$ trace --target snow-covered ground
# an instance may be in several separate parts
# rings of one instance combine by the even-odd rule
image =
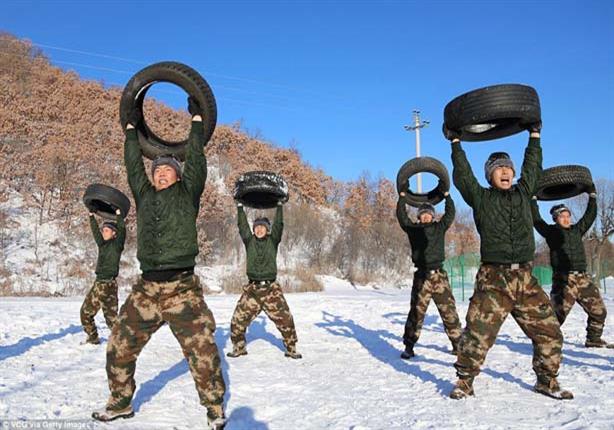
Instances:
[[[260,315],[248,330],[249,355],[236,359],[222,358],[224,374],[228,386],[227,401],[228,429],[492,429],[614,429],[614,350],[584,349],[585,315],[577,305],[562,328],[565,336],[564,359],[559,378],[562,385],[575,393],[575,400],[563,402],[532,393],[531,345],[511,317],[506,321],[475,385],[476,397],[456,402],[446,397],[455,380],[454,357],[448,353],[449,345],[433,303],[430,307],[414,360],[407,362],[400,359],[402,329],[409,304],[409,290],[356,288],[343,281],[322,277],[328,289],[322,293],[294,294],[287,297],[297,324],[300,350],[305,358],[297,361],[284,358],[282,341],[273,324]],[[5,419],[88,420],[92,410],[103,406],[106,400],[105,349],[108,332],[100,315],[97,319],[105,343],[97,347],[79,345],[83,338],[79,321],[80,299],[0,298],[0,423]],[[198,400],[188,368],[169,329],[165,326],[156,333],[139,358],[136,377],[137,389],[133,404],[137,413],[133,419],[104,424],[88,421],[89,428],[122,429],[205,429],[205,411]],[[224,353],[230,350],[229,324],[237,295],[217,295],[206,298],[217,320],[217,344]],[[609,288],[606,297],[609,314],[605,337],[614,342],[614,288]],[[458,304],[463,320],[468,301]]]

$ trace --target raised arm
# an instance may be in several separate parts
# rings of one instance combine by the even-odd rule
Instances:
[[[241,203],[237,203],[238,215],[238,225],[239,231],[242,241],[246,244],[252,239],[252,235],[243,206]]]
[[[452,148],[453,177],[453,181],[465,201],[469,206],[474,207],[478,206],[484,189],[479,183],[475,176],[467,159],[464,151],[461,146],[459,139],[454,139],[451,144]]]
[[[593,187],[589,195],[589,199],[587,207],[585,212],[583,216],[576,225],[583,235],[588,231],[594,222],[596,218],[597,212],[597,208],[596,193]]]
[[[541,122],[530,125],[528,127],[530,135],[528,144],[525,153],[521,171],[521,176],[518,182],[519,185],[526,195],[530,196],[534,196],[542,171],[542,149],[540,143],[540,138]]]
[[[404,231],[412,227],[416,224],[408,217],[405,205],[406,205],[405,195],[403,192],[399,197],[397,204],[396,211],[396,216],[400,226]]]
[[[141,198],[152,185],[147,176],[143,162],[141,149],[139,143],[136,129],[129,123],[125,131],[126,137],[124,148],[124,159],[128,177],[128,182],[135,200],[137,208]]]
[[[95,242],[98,246],[101,246],[104,242],[98,223],[93,213],[90,213],[89,216],[90,225],[91,229]]]
[[[549,226],[542,218],[540,214],[537,200],[534,196],[531,201],[531,209],[533,224],[538,233],[543,237],[547,237]]]
[[[283,230],[283,206],[281,202],[278,202],[275,218],[271,230],[271,237],[273,241],[278,245],[281,241]]]
[[[445,199],[445,211],[440,221],[443,227],[447,230],[452,224],[454,220],[455,216],[455,206],[453,201],[449,193],[449,192],[444,193]]]
[[[116,212],[116,222],[118,231],[116,239],[117,242],[123,246],[125,242],[126,234],[126,230],[125,221],[119,209],[117,209]]]
[[[203,192],[207,175],[207,163],[204,151],[204,144],[205,146],[202,118],[200,115],[195,115],[193,119],[186,152],[186,157],[183,170],[182,181],[184,186],[190,195],[194,206],[198,209],[200,202],[200,198]]]

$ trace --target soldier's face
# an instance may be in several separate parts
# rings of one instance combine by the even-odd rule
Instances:
[[[433,220],[433,216],[429,213],[421,213],[419,217],[420,223],[425,224],[431,223]]]
[[[158,191],[165,189],[171,186],[178,181],[178,177],[175,169],[168,165],[160,165],[153,171],[154,188]]]
[[[259,225],[254,228],[254,232],[255,236],[259,239],[261,239],[265,237],[267,232],[267,228],[266,227],[262,225]]]
[[[556,223],[560,226],[564,228],[569,228],[571,225],[571,216],[570,212],[566,211],[562,211],[557,217]]]
[[[508,167],[496,167],[492,173],[491,178],[491,182],[494,187],[503,190],[509,190],[512,186],[512,182],[514,178],[514,170]]]
[[[106,241],[115,238],[116,234],[116,232],[112,229],[108,227],[103,227],[102,230],[102,235],[104,240]]]

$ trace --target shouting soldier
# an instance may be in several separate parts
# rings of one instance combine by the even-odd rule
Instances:
[[[137,207],[137,256],[143,273],[122,308],[107,347],[107,375],[111,394],[106,407],[92,414],[95,419],[105,421],[133,416],[131,402],[135,389],[134,374],[138,355],[154,333],[166,322],[180,344],[195,382],[201,405],[206,406],[208,422],[213,429],[222,429],[225,424],[223,405],[225,386],[220,365],[220,359],[214,336],[215,320],[204,300],[198,277],[194,273],[195,259],[198,253],[196,222],[207,172],[201,109],[192,97],[188,100],[192,123],[183,172],[179,162],[171,156],[160,156],[153,161],[152,168],[153,186],[147,177],[134,125],[142,120],[135,111],[126,128],[125,159],[129,182]]]
[[[510,313],[533,343],[533,368],[537,376],[535,391],[558,399],[572,399],[572,393],[560,388],[557,379],[561,358],[562,336],[559,325],[549,300],[532,273],[532,265],[535,249],[530,203],[542,170],[542,155],[540,143],[541,123],[529,125],[530,139],[526,150],[520,178],[514,185],[515,169],[512,161],[507,153],[499,152],[491,154],[485,164],[485,176],[491,186],[487,189],[480,186],[472,171],[461,145],[458,132],[446,130],[447,136],[452,142],[453,179],[456,186],[467,203],[473,209],[473,215],[480,238],[481,265],[477,274],[474,292],[468,309],[465,328],[461,337],[456,367],[458,380],[449,397],[457,399],[474,394],[473,381],[478,374],[488,351],[494,343],[500,327]]]

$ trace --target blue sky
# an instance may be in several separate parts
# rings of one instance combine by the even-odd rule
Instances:
[[[132,74],[147,64],[163,60],[183,61],[200,71],[210,83],[218,101],[219,122],[228,123],[241,119],[248,129],[256,130],[278,146],[295,145],[310,164],[341,180],[353,180],[366,170],[374,177],[382,175],[394,180],[398,168],[414,154],[414,135],[402,128],[411,121],[411,110],[418,108],[432,124],[423,131],[423,154],[439,158],[451,169],[450,148],[440,132],[446,102],[467,90],[498,83],[516,82],[534,85],[542,99],[544,167],[562,164],[589,165],[595,177],[614,178],[611,165],[614,153],[614,1],[417,1],[413,2],[323,1],[280,2],[276,1],[172,2],[34,2],[6,0],[0,4],[0,28],[39,45],[55,65],[77,71],[82,77],[122,86]],[[519,166],[527,139],[525,134],[485,143],[464,144],[477,176],[482,178],[483,162],[491,151],[507,150]],[[184,107],[184,96],[158,91],[158,96],[173,106]]]

